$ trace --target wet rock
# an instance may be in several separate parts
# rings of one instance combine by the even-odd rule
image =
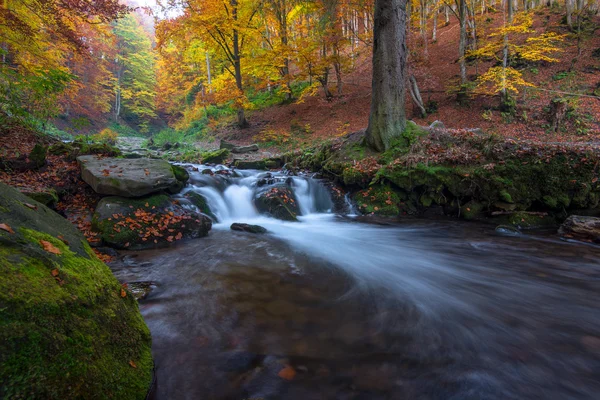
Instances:
[[[573,215],[568,217],[559,229],[559,234],[564,238],[591,242],[600,243],[600,218],[594,217]]]
[[[212,175],[210,176],[214,175],[214,172],[210,169],[207,168],[207,169],[202,170],[201,174],[206,175]]]
[[[127,286],[129,291],[136,300],[142,300],[146,298],[151,292],[156,285],[152,282],[146,281],[141,281],[139,282],[128,282]]]
[[[82,179],[92,187],[97,193],[105,195],[113,195],[125,197],[139,197],[180,186],[181,183],[177,179],[170,164],[165,160],[101,158],[93,155],[77,157],[77,160],[81,168]]]
[[[520,230],[517,228],[513,226],[504,225],[500,225],[495,228],[495,232],[502,235],[507,236],[520,236],[521,234]]]
[[[195,206],[200,210],[200,212],[210,217],[213,221],[217,221],[217,218],[211,210],[205,197],[202,195],[193,191],[189,191],[184,196]]]
[[[255,199],[255,205],[258,211],[278,219],[289,221],[297,221],[297,216],[300,215],[300,210],[297,201],[293,192],[288,186],[281,185],[259,193]]]
[[[208,152],[203,154],[202,159],[202,164],[223,164],[231,152],[227,149],[220,149],[214,151]]]
[[[8,398],[54,399],[95,398],[100,394],[106,398],[123,399],[144,398],[150,384],[153,364],[150,345],[151,338],[134,299],[125,292],[106,265],[95,256],[81,233],[68,221],[42,204],[0,182],[0,222],[11,230],[0,229],[0,308],[1,312],[0,368],[1,396]]]
[[[249,233],[262,234],[267,232],[267,229],[261,226],[242,223],[233,223],[230,227],[231,230],[238,231],[248,232]]]
[[[237,159],[239,160],[234,160],[233,166],[237,168],[244,170],[263,170],[267,169],[266,164],[266,162],[262,160],[256,161],[241,160]]]
[[[257,144],[251,144],[253,145],[245,146],[237,146],[232,148],[231,151],[232,153],[241,154],[251,152],[255,152],[259,150],[259,148]]]
[[[202,237],[207,235],[212,226],[212,222],[207,216],[187,210],[171,200],[165,195],[157,195],[144,198],[134,199],[119,197],[106,197],[101,200],[96,208],[92,221],[92,228],[100,233],[103,243],[108,246],[120,249],[134,249],[138,250],[165,247],[181,239]]]

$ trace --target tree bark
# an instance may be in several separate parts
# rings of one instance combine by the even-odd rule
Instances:
[[[378,151],[384,151],[389,148],[393,138],[400,136],[406,126],[405,104],[406,60],[407,56],[406,37],[406,25],[407,19],[406,8],[407,0],[376,0],[374,24],[372,92],[371,109],[366,136],[367,144]]]
[[[412,100],[414,104],[419,110],[420,116],[423,118],[427,116],[427,111],[424,105],[416,79],[412,74],[409,79],[409,92]]]
[[[241,59],[239,41],[239,33],[237,29],[233,29],[233,60],[235,76],[236,85],[242,96],[244,92],[241,70]],[[247,128],[249,124],[245,117],[245,110],[241,104],[238,108],[237,113],[238,119],[237,123],[240,128]],[[238,4],[237,0],[231,0],[232,11],[233,19],[237,22],[237,10]]]

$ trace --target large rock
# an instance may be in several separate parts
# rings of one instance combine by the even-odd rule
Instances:
[[[241,154],[251,152],[255,152],[259,150],[259,148],[257,144],[251,144],[253,145],[243,146],[239,146],[235,147],[230,151],[233,153]]]
[[[559,229],[559,233],[563,238],[581,240],[591,242],[600,243],[600,218],[594,217],[573,215],[568,217]]]
[[[233,162],[234,167],[243,170],[263,170],[267,169],[266,161],[262,160],[252,161],[254,160],[242,160],[238,159]]]
[[[0,398],[23,399],[80,399],[102,398],[123,399],[144,399],[151,383],[152,373],[151,336],[138,310],[137,302],[116,280],[107,266],[96,257],[81,234],[66,220],[40,203],[5,185],[0,183],[0,312]]]
[[[82,179],[87,183],[98,193],[104,195],[112,195],[126,197],[139,197],[165,190],[176,192],[181,186],[175,175],[172,167],[167,161],[152,159],[132,159],[102,158],[92,155],[78,157],[77,160],[81,167]]]
[[[243,223],[233,223],[230,227],[231,230],[259,234],[267,233],[267,229],[263,227],[258,225],[254,225]]]
[[[289,221],[297,221],[297,216],[300,215],[300,210],[296,199],[292,189],[284,185],[280,185],[258,193],[255,199],[255,205],[258,211],[278,219]]]
[[[93,228],[101,234],[102,241],[107,245],[115,248],[140,250],[144,249],[165,247],[179,240],[187,238],[196,238],[206,236],[212,227],[212,223],[209,217],[186,209],[165,195],[157,195],[144,198],[134,199],[119,197],[104,197],[97,206],[92,221]]]

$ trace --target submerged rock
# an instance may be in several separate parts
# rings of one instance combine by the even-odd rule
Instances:
[[[102,199],[97,206],[92,221],[93,228],[101,234],[102,241],[109,246],[121,249],[144,249],[165,247],[179,239],[205,237],[212,227],[212,222],[207,216],[194,212],[185,209],[165,195],[156,195],[150,197],[135,199],[131,199],[120,197],[107,197]]]
[[[520,230],[517,228],[513,226],[504,225],[500,225],[495,228],[495,232],[502,235],[509,236],[520,236],[521,234]]]
[[[261,226],[242,223],[233,223],[230,228],[232,230],[258,234],[262,234],[267,232],[267,229]]]
[[[289,221],[297,221],[297,216],[300,215],[300,210],[294,194],[291,188],[281,185],[283,186],[277,186],[263,192],[259,193],[255,199],[255,205],[258,211],[278,219]]]
[[[149,331],[140,315],[136,301],[116,280],[107,266],[96,257],[82,235],[66,220],[40,203],[5,185],[0,182],[0,223],[5,229],[0,228],[0,313],[0,397],[7,398],[63,399],[86,398],[144,399],[151,383],[153,363],[150,349],[151,339]]]
[[[594,217],[573,215],[568,217],[559,229],[559,234],[564,238],[600,243],[600,218]]]
[[[97,193],[105,195],[113,195],[125,197],[139,197],[165,190],[175,192],[181,188],[181,183],[177,178],[172,167],[167,161],[152,159],[134,159],[100,158],[96,156],[90,155],[77,158],[81,168],[82,179],[92,187]]]

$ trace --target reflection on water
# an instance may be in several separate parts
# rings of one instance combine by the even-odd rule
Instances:
[[[157,287],[139,305],[151,331],[157,368],[159,399],[500,399],[596,399],[600,390],[600,268],[598,248],[533,236],[507,237],[495,235],[489,226],[465,223],[412,221],[393,226],[377,226],[328,215],[309,215],[297,223],[283,223],[248,213],[235,222],[257,222],[271,232],[263,236],[229,231],[228,224],[216,224],[208,238],[186,242],[168,250],[129,253],[124,264],[114,266],[116,275],[124,281],[153,281]],[[290,381],[277,375],[289,365],[296,373]]]

